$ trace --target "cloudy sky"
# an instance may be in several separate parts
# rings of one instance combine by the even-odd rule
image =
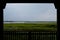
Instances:
[[[6,8],[4,10],[4,15],[3,18],[4,16],[4,21],[56,21],[57,19],[57,13],[53,3],[7,3]]]

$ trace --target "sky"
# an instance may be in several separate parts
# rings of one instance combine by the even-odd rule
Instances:
[[[6,7],[4,10],[4,15],[3,13],[4,21],[57,21],[57,13],[53,3],[8,3],[7,2]]]

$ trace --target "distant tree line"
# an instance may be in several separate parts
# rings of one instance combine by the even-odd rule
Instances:
[[[13,21],[3,21],[6,22],[15,22]]]

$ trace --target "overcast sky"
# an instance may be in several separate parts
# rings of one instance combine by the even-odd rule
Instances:
[[[4,21],[56,21],[57,19],[57,14],[56,10],[54,6],[54,4],[50,3],[7,3],[6,8],[4,10],[4,14],[3,18],[4,16]]]

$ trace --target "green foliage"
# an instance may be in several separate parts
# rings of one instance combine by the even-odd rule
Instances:
[[[39,24],[35,23],[37,24],[29,23],[11,23],[9,24],[4,24],[4,30],[21,30],[25,29],[28,30],[26,29],[33,30],[37,29],[44,30],[56,30],[57,25],[55,24]]]
[[[46,27],[52,28],[56,28],[58,26],[53,24],[51,25],[46,25]]]

